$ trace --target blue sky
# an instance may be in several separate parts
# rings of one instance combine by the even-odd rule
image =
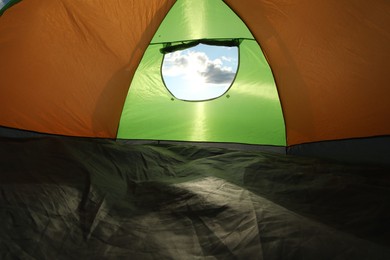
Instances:
[[[165,55],[162,70],[164,81],[173,95],[180,99],[189,100],[201,100],[214,98],[223,94],[230,86],[236,73],[238,64],[238,47],[232,47],[214,46],[199,44],[198,46],[184,50],[171,53]]]

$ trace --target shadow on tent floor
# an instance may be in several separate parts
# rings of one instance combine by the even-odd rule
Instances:
[[[388,168],[370,166],[348,165],[285,155],[261,152],[249,152],[217,148],[176,145],[132,145],[117,143],[113,141],[51,137],[25,139],[2,138],[0,148],[0,259],[110,259],[114,258],[137,259],[390,259],[390,172]]]

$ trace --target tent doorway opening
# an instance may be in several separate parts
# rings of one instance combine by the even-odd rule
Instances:
[[[220,97],[226,93],[232,85],[238,70],[239,54],[238,46],[222,46],[203,44],[202,43],[195,46],[184,49],[175,50],[164,55],[161,70],[162,78],[165,86],[174,97],[181,100],[190,101],[202,101],[214,99]]]

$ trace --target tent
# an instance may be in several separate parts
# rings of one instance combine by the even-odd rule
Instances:
[[[202,1],[198,3],[185,1],[151,1],[145,3],[101,2],[71,3],[63,0],[48,4],[44,1],[26,1],[13,6],[3,13],[1,25],[2,38],[1,59],[2,82],[1,95],[1,126],[53,134],[88,137],[246,143],[294,147],[298,145],[325,141],[385,137],[389,135],[388,68],[389,58],[387,0],[369,4],[358,1],[338,3],[312,3],[308,0],[297,3],[269,3],[261,1]],[[143,79],[151,71],[145,71],[145,66],[150,70],[159,70],[161,55],[159,44],[198,40],[201,39],[243,39],[240,47],[242,67],[237,76],[237,80],[228,93],[230,100],[218,99],[213,102],[203,102],[207,132],[203,138],[193,137],[187,132],[196,122],[195,110],[199,103],[172,102],[169,93],[152,93],[146,86],[154,86],[164,92],[159,75],[154,71],[155,78]],[[255,50],[259,60],[248,60]],[[263,80],[256,86],[248,86],[259,80]],[[247,70],[255,66],[258,71]]]
[[[0,252],[1,258],[89,258],[184,259],[233,259],[346,258],[389,259],[389,230],[386,219],[390,218],[389,199],[390,92],[388,87],[390,60],[390,3],[385,0],[310,1],[222,0],[75,1],[67,0],[1,0],[0,5],[0,134],[1,208],[2,230]],[[178,98],[168,90],[160,71],[165,55],[199,44],[237,47],[239,51],[238,71],[227,91],[218,97],[201,101],[189,101]]]

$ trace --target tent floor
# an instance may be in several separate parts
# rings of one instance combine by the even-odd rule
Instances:
[[[390,259],[390,170],[384,166],[344,164],[273,153],[182,145],[130,145],[108,140],[50,137],[24,139],[0,138],[0,259],[110,259],[114,258],[153,259]]]

